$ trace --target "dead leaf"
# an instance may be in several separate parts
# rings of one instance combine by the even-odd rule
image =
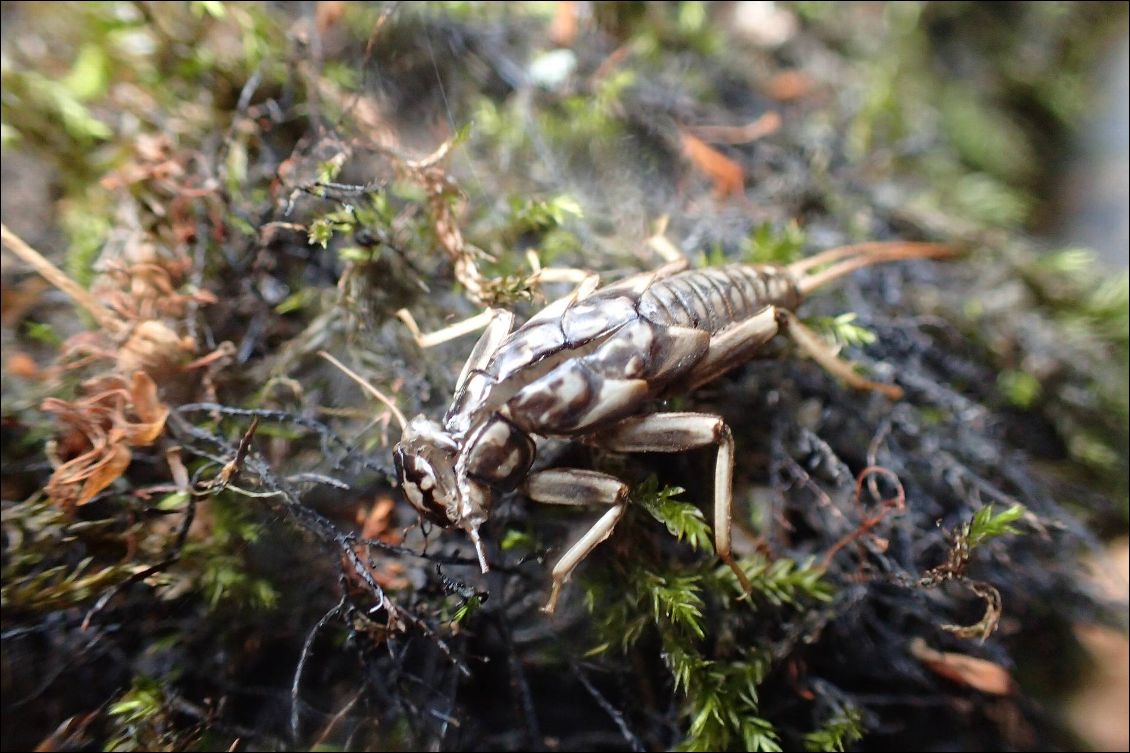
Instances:
[[[392,543],[399,543],[399,536],[389,529],[391,516],[396,503],[389,497],[380,497],[371,507],[363,522],[361,534],[364,539],[378,539]]]
[[[130,391],[134,412],[142,421],[128,424],[126,428],[126,437],[130,444],[136,446],[148,445],[157,439],[163,431],[169,408],[158,400],[156,383],[146,372],[139,370],[134,372]]]
[[[44,291],[48,288],[48,284],[40,277],[31,277],[14,285],[10,285],[5,281],[0,283],[0,325],[9,328],[13,328],[22,320],[25,315],[37,306]]]
[[[120,376],[109,376],[86,383],[83,387],[85,394],[74,401],[46,398],[42,404],[43,410],[55,414],[61,428],[54,443],[54,470],[46,490],[54,502],[65,509],[86,504],[126,471],[132,457],[131,447],[149,445],[163,433],[169,410],[158,398],[156,384],[148,374],[140,370],[133,373],[130,383]]]
[[[51,753],[55,751],[72,750],[88,747],[87,729],[91,722],[101,717],[103,711],[99,709],[94,711],[69,717],[61,723],[53,732],[38,743],[34,749],[35,753]]]
[[[146,320],[138,323],[118,352],[117,363],[119,372],[128,374],[142,369],[156,376],[166,375],[173,371],[195,353],[195,342],[189,337],[179,337],[169,326],[158,320]]]
[[[744,172],[738,164],[690,133],[681,129],[680,134],[684,154],[694,166],[712,180],[717,198],[721,199],[741,192],[744,184]]]
[[[86,478],[75,504],[79,506],[86,504],[125,472],[129,465],[133,454],[125,444],[112,444],[108,450],[96,464],[88,469]]]
[[[1084,673],[1068,704],[1068,717],[1075,732],[1095,750],[1127,750],[1130,733],[1127,714],[1130,685],[1128,669],[1130,656],[1130,643],[1122,630],[1098,624],[1076,624],[1075,632],[1081,643],[1091,656],[1091,668]],[[1088,556],[1090,572],[1087,579],[1101,596],[1115,603],[1127,602],[1130,577],[1130,544],[1123,538],[1107,544],[1107,550]]]
[[[319,34],[324,35],[340,21],[346,10],[346,3],[339,0],[325,0],[327,1],[317,3],[315,7],[315,24]]]
[[[985,693],[1002,696],[1011,694],[1013,685],[1009,673],[1002,666],[990,661],[952,652],[939,652],[929,647],[923,639],[917,638],[910,643],[910,653],[935,673],[957,683],[968,686]]]
[[[395,503],[391,497],[380,496],[368,510],[358,509],[357,521],[361,526],[360,534],[363,539],[371,541],[375,540],[391,544],[399,544],[401,540],[399,532],[391,526]],[[367,544],[359,543],[354,547],[363,562],[367,562],[367,568],[375,581],[383,588],[390,591],[403,589],[409,587],[411,583],[402,564],[391,559],[373,559]]]

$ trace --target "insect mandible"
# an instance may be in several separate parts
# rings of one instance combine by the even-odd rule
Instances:
[[[496,310],[461,371],[451,404],[440,422],[420,415],[407,422],[393,459],[406,498],[423,517],[439,526],[463,529],[474,545],[482,572],[490,570],[480,530],[488,519],[494,495],[520,489],[529,499],[546,504],[608,508],[596,523],[553,566],[551,592],[544,611],[553,613],[562,587],[579,563],[611,534],[626,511],[630,487],[614,476],[578,467],[532,470],[540,438],[575,440],[617,452],[679,452],[706,446],[717,446],[714,483],[714,531],[716,553],[732,569],[747,593],[751,584],[732,555],[730,540],[734,443],[726,422],[718,415],[699,412],[643,413],[653,400],[686,393],[745,362],[778,333],[785,333],[824,367],[853,386],[900,396],[899,387],[863,380],[792,313],[811,291],[856,269],[880,262],[950,255],[948,247],[933,243],[866,243],[834,249],[785,266],[738,264],[690,271],[682,261],[599,288],[593,276],[512,331],[514,315]]]

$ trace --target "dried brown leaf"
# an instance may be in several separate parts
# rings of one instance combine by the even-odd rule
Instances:
[[[399,536],[389,528],[391,516],[396,503],[389,497],[380,497],[372,506],[364,517],[361,534],[364,539],[378,539],[392,543],[399,543]]]
[[[327,1],[317,3],[315,13],[315,24],[319,34],[325,34],[339,23],[344,15],[346,10],[346,3],[339,0],[325,0]]]
[[[37,306],[43,293],[49,287],[45,280],[39,277],[32,277],[11,286],[6,281],[0,282],[0,325],[9,328],[14,328],[23,318],[27,314]]]
[[[180,337],[166,324],[158,320],[147,320],[138,323],[118,353],[117,360],[118,371],[127,374],[142,370],[157,376],[165,375],[175,370],[195,352],[195,342],[190,337]]]
[[[126,431],[126,437],[131,445],[146,445],[152,443],[162,432],[170,409],[157,398],[157,387],[154,381],[145,371],[134,371],[130,391],[134,412],[142,422],[129,424]]]
[[[83,484],[75,504],[79,506],[86,504],[92,500],[95,496],[123,474],[130,464],[132,453],[126,445],[121,443],[117,443],[110,446],[105,454],[101,457],[97,463],[86,471],[87,476]]]
[[[121,376],[111,375],[86,383],[83,389],[87,394],[71,402],[49,397],[43,401],[42,410],[55,414],[61,428],[54,445],[53,461],[56,466],[47,487],[48,494],[57,504],[66,509],[85,504],[125,472],[132,457],[130,447],[150,444],[162,434],[169,409],[158,399],[156,384],[148,374],[140,370],[133,373],[130,384]]]

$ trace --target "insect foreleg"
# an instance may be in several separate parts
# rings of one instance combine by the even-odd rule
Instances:
[[[484,363],[511,330],[514,316],[511,312],[489,308],[480,313],[430,333],[423,333],[408,309],[399,309],[395,315],[404,323],[420,348],[427,349],[485,328],[489,331],[481,338],[472,355],[483,354]],[[578,282],[577,287],[557,303],[566,305],[589,296],[599,286],[600,277],[593,273],[587,273],[581,278],[571,274],[558,278],[551,273],[557,271],[572,272],[576,270],[538,270],[536,274],[539,280],[547,282],[554,281]],[[491,330],[496,327],[497,338],[490,341],[491,347],[484,346],[488,336],[495,337]]]
[[[607,539],[625,512],[629,487],[614,477],[597,472],[577,469],[553,469],[534,473],[529,476],[526,485],[526,492],[530,498],[541,503],[577,506],[606,505],[612,506],[562,557],[554,567],[552,573],[553,582],[550,598],[543,610],[551,615],[555,610],[560,590],[578,564],[602,542]]]
[[[468,375],[473,371],[483,369],[500,344],[510,332],[513,326],[514,316],[512,312],[500,309],[487,310],[492,314],[490,321],[474,347],[457,380],[456,391],[460,388]]]
[[[732,556],[730,538],[732,514],[732,482],[734,458],[734,445],[731,433],[724,420],[719,416],[697,413],[667,413],[625,419],[589,442],[615,451],[628,452],[679,452],[714,444],[718,446],[715,471],[714,510],[715,545],[718,556],[732,569],[746,594],[753,590],[750,582]]]
[[[404,323],[420,347],[427,349],[479,330],[489,325],[495,317],[497,311],[490,309],[485,310],[481,313],[425,335],[420,329],[408,309],[401,309],[396,312],[396,316]]]
[[[574,268],[543,268],[535,251],[529,250],[527,254],[527,260],[533,272],[532,279],[539,283],[569,282],[577,284],[577,289],[583,291],[577,297],[582,298],[586,296],[599,286],[599,275],[593,272]]]

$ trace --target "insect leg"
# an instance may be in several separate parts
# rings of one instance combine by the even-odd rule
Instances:
[[[530,474],[526,483],[526,492],[531,499],[541,503],[577,506],[607,505],[611,508],[566,552],[554,567],[552,573],[553,583],[550,597],[543,611],[550,614],[554,612],[562,585],[566,582],[577,565],[611,534],[615,526],[624,515],[629,488],[617,478],[597,472],[577,469],[551,469]]]
[[[468,374],[475,370],[484,368],[493,354],[512,329],[514,318],[513,312],[500,309],[491,310],[492,317],[473,349],[458,378],[456,385],[456,392],[461,387]]]
[[[587,297],[599,287],[600,283],[600,278],[598,274],[594,273],[587,273],[585,277],[581,279],[572,293],[574,300],[581,300]]]
[[[734,457],[734,447],[731,431],[720,416],[698,413],[666,413],[626,419],[590,441],[594,444],[616,451],[627,452],[678,452],[714,444],[718,446],[715,473],[715,498],[714,511],[715,545],[718,556],[730,567],[747,593],[753,588],[731,554],[732,484]]]
[[[822,367],[851,387],[862,390],[871,390],[880,392],[893,400],[899,400],[903,394],[902,389],[896,385],[880,383],[869,380],[856,373],[850,363],[838,357],[831,347],[818,335],[799,321],[792,312],[781,311],[785,326],[783,327],[798,346]]]
[[[404,323],[420,347],[426,349],[479,330],[489,325],[496,316],[496,310],[488,309],[476,315],[433,332],[426,334],[422,333],[408,309],[401,309],[396,312],[396,316]]]
[[[697,363],[685,379],[688,389],[693,389],[714,379],[749,359],[759,348],[778,334],[777,307],[770,305],[744,320],[735,323],[711,336],[706,356]]]
[[[533,272],[531,279],[539,283],[577,283],[574,294],[578,298],[584,298],[599,286],[599,275],[593,272],[574,268],[542,268],[537,253],[530,249],[527,253],[527,260]]]

